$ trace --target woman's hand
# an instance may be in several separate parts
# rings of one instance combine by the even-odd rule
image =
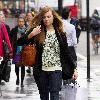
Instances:
[[[41,26],[42,25],[38,26],[35,28],[33,30],[28,36],[28,40],[29,39],[38,34],[41,32]]]
[[[1,55],[0,57],[0,61],[2,59]]]
[[[7,55],[11,60],[13,56],[13,52],[12,49],[8,52],[10,53],[7,53],[6,57]]]
[[[10,52],[9,54],[9,58],[12,59],[13,55],[13,52]]]
[[[72,79],[76,80],[78,76],[78,74],[77,69],[74,69],[74,73],[72,77]]]

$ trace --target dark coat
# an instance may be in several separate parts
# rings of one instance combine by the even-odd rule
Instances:
[[[9,25],[5,24],[9,37],[10,35],[10,29]]]
[[[60,49],[60,58],[62,69],[65,76],[66,74],[66,79],[69,78],[71,78],[74,72],[74,70],[76,67],[76,66],[75,62],[71,56],[68,48],[66,35],[64,34],[65,33],[61,34],[56,31],[57,32],[55,32],[59,43]],[[42,59],[43,45],[38,43],[39,42],[36,42],[37,54],[36,63],[34,67],[33,73],[35,77],[37,77],[41,74],[40,73],[42,66]],[[30,32],[29,32],[17,41],[18,45],[22,45],[31,40],[28,40],[28,35],[31,31],[30,29]],[[31,41],[33,40],[32,38]]]
[[[13,49],[13,56],[15,56],[16,49],[17,45],[17,37],[18,27],[17,25],[14,29],[13,27],[10,33],[10,36],[11,42]]]
[[[18,45],[17,42],[17,36],[18,30],[18,26],[17,26],[13,28],[12,29],[10,33],[10,36],[11,42],[13,49],[13,58],[15,56],[16,52],[17,49],[16,49]],[[24,32],[23,35],[25,34]]]

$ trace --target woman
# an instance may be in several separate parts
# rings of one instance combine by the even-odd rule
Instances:
[[[13,62],[15,65],[15,72],[17,77],[16,81],[16,85],[19,85],[20,81],[19,82],[20,77],[19,79],[19,75],[20,63],[19,65],[20,59],[20,53],[22,49],[22,46],[18,46],[17,44],[17,40],[25,34],[25,29],[26,29],[25,25],[25,21],[23,17],[19,17],[17,21],[18,25],[16,26],[11,30],[11,35],[10,33],[13,48]],[[23,83],[25,75],[25,66],[21,66],[21,87],[25,86],[23,84]]]
[[[9,38],[7,30],[3,20],[3,16],[4,17],[2,13],[0,13],[0,49],[1,47],[0,52],[0,57],[4,57],[4,53],[3,44],[3,40],[7,43],[9,51],[9,53],[12,53],[12,49]]]
[[[32,22],[32,27],[23,38],[21,38],[16,42],[21,45],[25,43],[27,41],[32,41],[33,43],[33,37],[34,39],[35,44],[36,42],[37,52],[36,64],[34,67],[33,71],[34,77],[38,87],[40,95],[41,100],[49,100],[49,92],[50,94],[50,100],[59,100],[59,92],[61,88],[62,82],[62,67],[65,66],[66,66],[66,62],[69,62],[71,66],[72,65],[74,70],[73,75],[72,77],[76,79],[77,77],[75,68],[76,68],[75,64],[74,63],[71,59],[69,55],[68,49],[66,41],[66,36],[63,32],[63,28],[61,19],[57,13],[52,9],[48,7],[45,7],[40,10],[40,11],[34,18]]]
[[[12,54],[12,49],[9,38],[7,30],[3,20],[4,15],[3,17],[3,13],[0,13],[0,60],[2,56],[4,59],[6,55],[5,54],[6,51],[4,50],[5,47],[3,47],[4,45],[3,46],[4,42],[7,44],[7,49],[6,47],[7,50],[8,51],[10,51],[8,53],[10,57]],[[1,74],[0,76],[0,82],[1,80]]]
[[[35,15],[35,10],[33,15],[32,11],[31,10],[31,12],[27,12],[26,17],[26,23],[25,24],[28,30],[30,28],[32,20]],[[26,71],[27,73],[31,73],[31,69],[29,65],[28,68]]]
[[[31,24],[32,20],[34,16],[33,17],[32,12],[27,12],[25,17],[26,23],[25,22],[27,29]]]

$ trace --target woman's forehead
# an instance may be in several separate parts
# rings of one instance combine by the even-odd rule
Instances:
[[[50,10],[46,12],[45,11],[44,16],[47,15],[52,15],[52,11]]]

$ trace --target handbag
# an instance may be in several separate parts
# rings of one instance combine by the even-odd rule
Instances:
[[[21,59],[21,55],[20,54],[16,54],[12,62],[15,64],[20,64]]]
[[[4,59],[1,61],[0,68],[0,80],[4,80],[5,82],[9,82],[11,69],[11,61],[8,59]]]
[[[36,51],[37,53],[36,49],[35,44],[30,44],[23,46],[21,53],[21,64],[25,66],[33,66],[35,64],[36,60]]]

